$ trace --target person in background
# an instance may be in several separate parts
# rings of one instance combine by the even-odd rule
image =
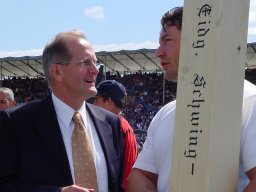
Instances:
[[[0,87],[0,110],[5,110],[12,107],[16,106],[16,102],[14,98],[14,94],[12,90],[10,88],[4,87]]]
[[[92,104],[85,103],[85,100],[96,95],[97,91],[95,85],[98,70],[96,66],[96,55],[91,45],[81,31],[77,30],[59,33],[55,37],[43,50],[42,61],[44,72],[51,94],[42,100],[27,103],[10,111],[0,111],[0,191],[11,192],[104,192],[112,191],[113,192],[119,192],[123,191],[122,185],[123,167],[123,135],[121,131],[119,118],[114,114]],[[85,154],[86,150],[90,151]]]
[[[176,101],[173,101],[162,107],[153,119],[149,127],[147,137],[142,150],[139,155],[128,179],[128,192],[147,191],[153,191],[170,192],[171,163],[172,157],[171,151],[173,142],[173,136],[175,116]],[[242,117],[242,131],[240,157],[240,166],[239,187],[238,191],[242,192],[245,187],[244,192],[256,192],[256,86],[245,80],[244,85],[244,91]],[[162,28],[160,32],[159,43],[160,45],[156,51],[156,55],[159,59],[166,79],[170,81],[177,81],[178,77],[178,71],[181,35],[183,8],[181,7],[177,7],[165,13],[161,20],[161,24]],[[250,179],[250,184],[248,180],[247,177]]]
[[[97,94],[95,100],[95,105],[96,105],[105,109],[119,116],[121,124],[121,128],[124,136],[124,168],[123,183],[124,189],[126,189],[127,183],[127,178],[137,157],[137,153],[138,153],[137,147],[136,138],[134,134],[133,129],[128,122],[121,114],[123,106],[124,106],[125,100],[126,95],[127,95],[125,87],[119,82],[114,80],[107,80],[100,82],[98,86],[97,87]]]

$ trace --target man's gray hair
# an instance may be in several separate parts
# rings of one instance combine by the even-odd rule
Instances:
[[[56,35],[54,39],[48,44],[45,47],[42,56],[42,63],[45,76],[46,80],[47,80],[48,86],[51,90],[51,81],[50,66],[55,63],[60,64],[67,63],[70,59],[71,61],[72,56],[69,49],[66,44],[70,38],[79,38],[86,39],[86,37],[84,33],[78,29],[74,29],[74,30],[66,32],[62,32]]]

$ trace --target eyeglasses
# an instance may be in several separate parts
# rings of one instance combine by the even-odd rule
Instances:
[[[57,64],[63,65],[67,65],[73,63],[80,66],[81,67],[83,68],[94,67],[92,66],[96,67],[100,64],[97,64],[95,60],[91,58],[87,58],[83,60],[78,62],[58,62]]]

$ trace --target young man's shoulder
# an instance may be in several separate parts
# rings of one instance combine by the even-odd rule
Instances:
[[[244,91],[243,96],[244,100],[252,96],[256,97],[256,86],[250,82],[246,80],[244,82]]]
[[[157,114],[160,113],[161,114],[168,113],[172,111],[175,111],[176,107],[176,100],[172,101],[163,106],[158,112]]]
[[[125,135],[129,133],[133,133],[133,129],[127,120],[121,115],[119,115],[119,117],[121,125],[122,131]]]
[[[176,101],[173,101],[168,103],[160,109],[154,117],[151,122],[151,126],[149,127],[157,127],[157,129],[160,125],[161,123],[161,126],[172,122],[174,121],[172,121],[175,117]]]

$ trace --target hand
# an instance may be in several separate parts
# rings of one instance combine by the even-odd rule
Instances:
[[[62,188],[61,191],[62,192],[94,192],[94,189],[89,189],[80,187],[76,185],[70,185],[72,186],[67,186]]]

